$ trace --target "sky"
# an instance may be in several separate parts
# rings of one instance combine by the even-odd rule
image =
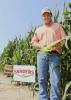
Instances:
[[[47,7],[49,7],[53,12],[56,7],[57,10],[57,8],[61,11],[60,12],[62,11],[62,7],[64,2],[64,0],[0,0],[0,55],[3,51],[3,50],[6,46],[8,42],[8,41],[13,39],[17,36],[20,36],[21,34],[21,37],[24,37],[29,30],[31,30],[31,27],[34,26],[34,27],[40,25],[42,22],[41,14],[40,13],[42,8]],[[67,2],[70,1],[71,1],[71,0],[67,0]],[[57,3],[57,7],[56,6]]]

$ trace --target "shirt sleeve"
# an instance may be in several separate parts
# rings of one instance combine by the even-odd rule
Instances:
[[[37,34],[37,30],[36,30],[33,37],[32,38],[31,42],[32,44],[39,41],[38,35]]]
[[[60,24],[59,27],[59,31],[61,36],[61,40],[62,39],[66,38],[66,34],[62,26]]]
[[[60,39],[65,39],[67,35],[66,34],[62,26],[60,25],[59,24],[59,29]],[[63,46],[63,44],[62,46],[60,42],[59,44],[58,44],[54,47],[54,51],[55,50],[59,51],[57,52],[61,51],[61,50]]]
[[[32,38],[31,42],[32,46],[37,48],[38,49],[42,48],[41,47],[41,45],[39,43],[39,37],[37,33],[37,30],[36,30],[33,37]]]

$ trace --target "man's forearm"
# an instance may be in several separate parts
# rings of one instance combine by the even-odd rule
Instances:
[[[38,49],[41,49],[43,47],[38,43],[40,42],[36,42],[32,43],[32,46]]]

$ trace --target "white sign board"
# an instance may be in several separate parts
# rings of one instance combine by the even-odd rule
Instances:
[[[35,82],[35,66],[29,65],[14,65],[13,68],[13,77],[14,81],[28,82]]]

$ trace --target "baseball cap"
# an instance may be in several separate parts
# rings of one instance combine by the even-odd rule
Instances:
[[[49,12],[52,16],[52,13],[50,9],[46,7],[41,10],[41,15],[42,15],[47,12],[48,14]]]

